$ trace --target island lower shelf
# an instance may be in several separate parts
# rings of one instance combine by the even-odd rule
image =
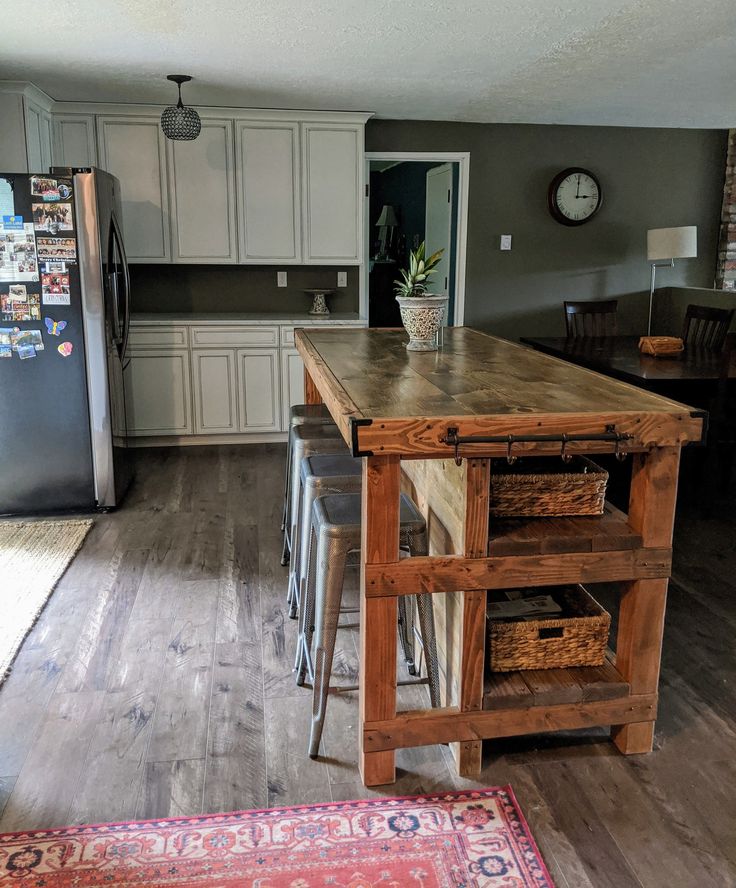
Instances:
[[[483,708],[487,710],[520,708],[526,709],[533,706],[596,702],[626,698],[630,693],[630,685],[617,670],[613,662],[613,654],[609,654],[603,665],[590,667],[575,667],[541,670],[526,670],[507,672],[488,672],[484,685]]]

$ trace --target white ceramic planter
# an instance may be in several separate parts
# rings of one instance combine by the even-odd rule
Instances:
[[[437,351],[437,333],[444,321],[449,299],[448,295],[426,295],[419,297],[396,297],[400,307],[402,322],[410,338],[406,348],[411,351]]]

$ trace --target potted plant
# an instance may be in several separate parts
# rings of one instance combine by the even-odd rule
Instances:
[[[443,324],[449,296],[428,294],[429,278],[435,271],[444,251],[440,249],[425,260],[425,242],[409,254],[409,268],[400,270],[401,280],[395,280],[395,294],[400,307],[402,322],[410,338],[406,348],[411,351],[437,351],[437,332]]]

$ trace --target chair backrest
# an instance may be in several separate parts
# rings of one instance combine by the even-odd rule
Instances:
[[[617,327],[616,321],[618,301],[614,300],[590,301],[564,301],[564,307],[567,336],[571,338],[616,336]]]
[[[734,315],[734,309],[726,309],[690,304],[687,308],[683,328],[682,338],[686,345],[703,347],[718,350],[722,348]]]

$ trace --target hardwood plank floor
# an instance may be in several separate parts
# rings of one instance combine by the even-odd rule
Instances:
[[[483,776],[477,784],[457,777],[447,746],[398,751],[396,785],[365,789],[357,773],[357,695],[353,691],[331,697],[319,761],[306,756],[311,704],[309,689],[295,687],[291,670],[296,629],[285,608],[286,569],[280,565],[280,516],[284,447],[278,444],[136,451],[137,479],[120,511],[100,516],[25,642],[0,693],[0,831],[142,817],[158,817],[511,783],[560,888],[702,888],[736,885],[736,764],[736,660],[732,638],[736,624],[736,522],[727,501],[702,518],[691,507],[680,515],[665,637],[660,710],[653,755],[620,757],[601,729],[486,743]],[[333,672],[337,683],[356,682],[357,631],[339,631]],[[401,688],[401,706],[426,706],[426,688]],[[595,591],[607,607],[616,607],[612,590]]]

